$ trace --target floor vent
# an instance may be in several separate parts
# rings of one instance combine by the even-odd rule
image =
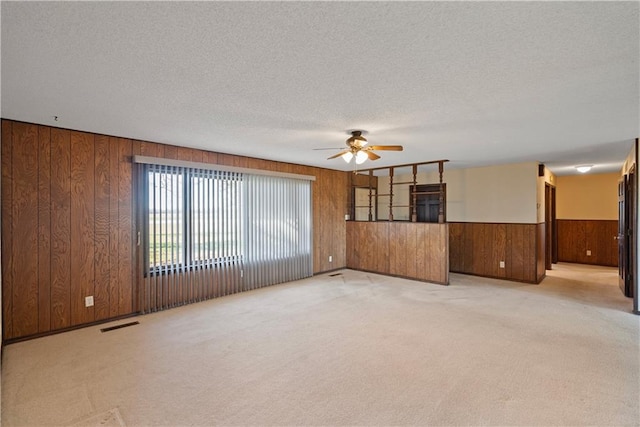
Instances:
[[[106,332],[118,329],[135,325],[139,324],[138,320],[133,322],[131,322],[118,325],[101,329],[101,332]]]
[[[343,274],[341,273],[336,273],[332,274],[329,274],[329,277],[341,276]]]

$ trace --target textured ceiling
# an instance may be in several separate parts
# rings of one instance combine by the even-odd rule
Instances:
[[[325,160],[333,151],[313,151],[322,147],[343,147],[349,129],[367,129],[370,144],[404,144],[405,152],[380,152],[382,159],[362,166],[373,167],[448,158],[448,168],[539,160],[561,175],[573,171],[572,165],[592,162],[600,172],[618,170],[639,132],[639,2],[79,2],[1,2],[1,113],[4,118],[283,161],[346,170],[352,168],[340,159]]]

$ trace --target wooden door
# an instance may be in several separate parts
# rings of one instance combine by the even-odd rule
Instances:
[[[619,268],[619,287],[625,296],[632,297],[633,293],[632,285],[633,284],[631,255],[632,226],[633,212],[633,195],[631,192],[634,186],[629,184],[631,180],[629,176],[625,175],[618,185],[618,233],[617,238],[618,242]]]

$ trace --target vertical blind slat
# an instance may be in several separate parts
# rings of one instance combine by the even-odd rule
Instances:
[[[198,170],[186,167],[145,165],[141,180],[147,206],[143,209],[148,217],[145,224],[147,259],[142,301],[144,311],[155,311],[205,299],[312,276],[312,239],[311,182],[289,178],[247,174],[225,171]]]

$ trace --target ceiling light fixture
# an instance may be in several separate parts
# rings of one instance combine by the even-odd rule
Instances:
[[[347,148],[340,152],[328,158],[329,159],[333,159],[341,156],[346,163],[350,163],[354,158],[357,165],[364,163],[367,159],[376,160],[381,157],[373,151],[376,150],[403,151],[403,147],[400,145],[379,145],[367,146],[367,139],[362,136],[363,131],[355,130],[350,132],[352,136],[346,140]]]
[[[365,162],[368,158],[367,154],[363,151],[358,151],[356,154],[355,158],[356,164],[361,164]]]
[[[582,166],[577,166],[575,167],[578,172],[583,173],[590,171],[593,166],[594,165],[580,165]]]

